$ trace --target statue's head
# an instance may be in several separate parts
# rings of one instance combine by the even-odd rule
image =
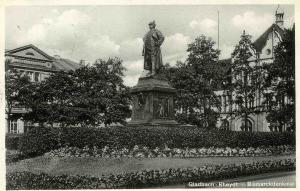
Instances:
[[[150,22],[149,21],[149,25],[148,23],[150,29],[156,28],[155,27],[156,25],[154,20]]]

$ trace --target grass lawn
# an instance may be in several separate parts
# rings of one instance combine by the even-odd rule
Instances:
[[[142,159],[132,158],[123,158],[119,159],[113,158],[57,158],[53,158],[42,156],[24,160],[14,163],[7,164],[6,169],[7,173],[17,171],[29,171],[35,173],[43,172],[48,174],[57,175],[67,174],[68,175],[86,175],[98,177],[104,174],[128,172],[139,171],[145,169],[166,169],[170,168],[193,167],[200,167],[204,165],[209,165],[239,163],[243,163],[276,159],[295,158],[295,155],[290,155],[286,156],[275,156],[253,157],[214,157],[192,158],[146,158]]]

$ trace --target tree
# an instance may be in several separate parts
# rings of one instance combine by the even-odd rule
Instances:
[[[60,71],[50,75],[47,79],[37,84],[35,88],[35,93],[33,96],[32,101],[30,107],[32,111],[25,116],[25,119],[34,122],[51,124],[56,123],[61,123],[62,126],[69,125],[73,125],[77,123],[75,110],[73,108],[72,100],[74,92],[76,91],[75,86],[74,79],[71,72],[67,73],[67,72]]]
[[[124,85],[122,77],[125,75],[123,73],[125,69],[122,65],[122,61],[117,58],[113,59],[109,59],[106,61],[100,59],[96,60],[96,61],[92,67],[83,67],[75,71],[74,75],[76,80],[77,88],[76,95],[74,101],[78,107],[86,109],[79,116],[80,119],[84,121],[88,124],[97,124],[104,123],[105,125],[118,122],[119,123],[124,124],[126,118],[130,117],[131,113],[129,106],[131,98],[129,92],[129,88]]]
[[[27,118],[37,122],[45,122],[49,124],[59,123],[63,126],[75,125],[80,124],[84,126],[87,125],[99,125],[103,123],[106,125],[116,122],[121,123],[125,123],[125,119],[130,116],[129,102],[130,104],[129,88],[124,85],[122,80],[124,68],[123,68],[121,60],[116,58],[105,61],[98,58],[93,66],[84,66],[74,71],[66,72],[61,71],[53,74],[39,85],[36,91],[35,100],[32,104],[32,111]]]
[[[295,26],[291,29],[285,30],[283,35],[282,40],[275,48],[274,55],[274,62],[270,64],[265,64],[265,68],[268,74],[266,78],[265,88],[271,91],[265,94],[266,99],[266,103],[268,107],[268,114],[267,119],[271,124],[272,131],[273,129],[274,131],[276,127],[278,131],[283,131],[283,126],[286,125],[288,131],[295,131]]]
[[[18,107],[18,108],[22,108],[29,109],[30,102],[32,93],[33,93],[34,86],[31,82],[28,76],[22,75],[21,73],[14,69],[6,68],[5,79],[5,89],[6,107],[5,111],[7,115],[8,119],[7,120],[8,122],[15,117],[21,117],[19,116],[13,116],[12,111],[12,109]],[[6,60],[6,65],[9,66],[9,60]]]
[[[260,67],[256,60],[255,50],[252,44],[250,35],[246,35],[244,31],[239,42],[236,46],[232,54],[233,59],[232,70],[232,77],[233,77],[231,89],[233,93],[233,102],[238,106],[237,110],[232,113],[236,116],[243,116],[243,124],[240,128],[244,131],[251,131],[250,127],[248,123],[248,116],[252,113],[256,112],[254,105],[254,101],[257,92],[260,86],[260,79],[259,81],[260,73]],[[251,61],[252,57],[255,61]]]
[[[194,42],[188,45],[188,57],[185,63],[179,62],[177,63],[176,67],[172,68],[168,66],[164,67],[164,72],[170,82],[177,91],[175,99],[175,107],[177,111],[176,116],[178,121],[186,123],[190,123],[202,127],[210,128],[215,126],[219,113],[217,110],[220,106],[219,101],[214,93],[212,83],[214,79],[218,78],[218,69],[217,71],[218,58],[220,51],[214,48],[215,43],[209,37],[208,39],[203,35],[197,38],[196,38]]]

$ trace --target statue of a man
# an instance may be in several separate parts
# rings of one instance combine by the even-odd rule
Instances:
[[[163,64],[162,61],[162,57],[160,47],[162,44],[164,40],[164,36],[163,35],[160,31],[155,28],[155,21],[153,21],[149,23],[149,29],[150,29],[143,39],[144,43],[143,51],[144,61],[144,69],[149,71],[150,75],[155,75],[160,69]]]

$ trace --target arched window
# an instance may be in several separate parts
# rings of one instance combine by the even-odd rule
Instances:
[[[240,127],[242,131],[251,132],[252,132],[252,123],[249,119],[246,120],[246,124],[244,120],[242,122],[241,127]]]
[[[230,130],[229,125],[229,121],[225,119],[222,120],[221,129],[227,130]]]

